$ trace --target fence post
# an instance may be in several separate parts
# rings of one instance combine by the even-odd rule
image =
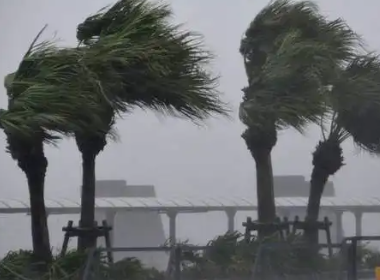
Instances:
[[[353,267],[352,270],[353,276],[352,280],[356,280],[358,279],[357,274],[357,247],[358,241],[355,237],[352,241],[352,263]]]
[[[175,256],[175,261],[174,259],[175,264],[174,279],[177,280],[181,280],[181,264],[182,250],[181,246],[177,246],[176,245],[174,254]]]
[[[351,239],[349,245],[348,243],[347,252],[347,276],[348,280],[357,280],[357,264],[356,260],[357,256],[357,241],[354,237],[353,239]]]

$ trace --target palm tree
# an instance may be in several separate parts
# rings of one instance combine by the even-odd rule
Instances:
[[[104,56],[110,55],[112,49],[103,49],[103,55],[98,53],[93,56],[84,49],[76,48],[61,49],[48,42],[36,43],[41,31],[23,58],[16,72],[7,76],[5,82],[9,98],[8,112],[3,112],[1,122],[8,139],[8,148],[12,156],[26,175],[29,186],[32,236],[34,253],[37,259],[48,263],[51,259],[51,255],[46,211],[44,201],[44,184],[47,165],[47,160],[44,154],[44,142],[49,143],[58,139],[59,134],[67,135],[83,130],[102,133],[103,121],[100,117],[107,108],[104,104],[109,104],[103,93],[103,88],[107,88],[107,85],[102,86],[103,80],[93,82],[94,72],[89,71],[89,60],[93,67],[101,67]],[[116,79],[107,79],[110,84],[116,84]],[[139,54],[140,45],[134,51]]]
[[[365,56],[358,56],[342,69],[341,73],[331,85],[331,90],[327,92],[327,102],[326,106],[334,110],[327,113],[330,123],[327,137],[324,132],[326,126],[322,123],[323,138],[318,144],[313,154],[313,168],[311,176],[309,200],[308,201],[306,220],[311,223],[316,222],[319,216],[320,202],[328,178],[336,173],[344,164],[343,151],[341,146],[343,142],[353,134],[354,138],[356,134],[360,135],[364,138],[360,140],[363,145],[367,145],[365,139],[369,135],[373,135],[372,128],[378,126],[367,126],[367,122],[362,122],[360,126],[355,126],[356,131],[350,129],[351,119],[358,120],[367,109],[363,106],[364,104],[379,108],[380,96],[380,60],[375,55],[367,55]],[[306,233],[308,240],[313,244],[318,243],[318,231],[311,228]],[[357,137],[355,141],[360,141]]]
[[[311,2],[307,1],[292,3],[286,0],[279,0],[271,3],[258,14],[249,26],[241,43],[240,51],[244,59],[244,64],[248,80],[248,86],[243,90],[244,94],[240,109],[240,118],[247,127],[242,136],[256,163],[258,210],[259,223],[272,223],[276,217],[273,188],[273,175],[271,157],[271,152],[277,141],[277,130],[289,127],[293,127],[300,131],[310,122],[316,122],[321,114],[325,111],[324,104],[324,93],[331,78],[335,77],[339,65],[352,57],[356,48],[360,46],[360,41],[357,35],[340,19],[329,21],[319,14],[317,6]]]
[[[108,10],[88,18],[78,26],[77,37],[81,45],[91,50],[95,50],[114,36],[124,39],[125,44],[132,45],[146,43],[150,43],[150,53],[132,61],[120,62],[126,59],[122,57],[110,63],[108,68],[103,72],[102,76],[119,76],[123,84],[121,87],[115,87],[105,92],[111,103],[120,103],[125,105],[127,110],[137,107],[152,109],[159,112],[181,117],[195,121],[201,121],[213,114],[219,114],[226,115],[228,111],[224,103],[220,101],[218,93],[215,89],[217,80],[205,69],[212,57],[202,46],[201,38],[192,32],[182,31],[168,22],[172,12],[167,5],[158,5],[139,0],[121,0]],[[107,143],[107,137],[115,122],[117,110],[113,107],[109,107],[102,116],[104,121],[104,134],[95,134],[91,131],[79,131],[75,136],[78,148],[82,155],[82,163],[83,171],[80,226],[90,229],[94,227],[95,189],[95,163],[97,155],[103,150]],[[83,249],[95,246],[96,239],[87,236],[79,239],[78,248]],[[121,35],[120,30],[126,33]]]
[[[65,133],[77,126],[77,128],[82,126],[81,121],[73,116],[69,115],[72,109],[78,105],[78,102],[85,106],[84,102],[80,102],[80,98],[70,100],[53,91],[48,95],[46,94],[42,95],[32,89],[26,90],[16,97],[17,93],[17,83],[22,81],[20,76],[16,74],[16,78],[8,76],[6,80],[6,86],[10,99],[8,111],[2,111],[1,120],[1,127],[7,135],[8,145],[8,149],[14,159],[18,161],[18,166],[23,170],[26,175],[29,189],[30,199],[31,226],[33,251],[37,261],[47,263],[51,261],[51,251],[47,221],[47,215],[44,200],[44,181],[47,165],[47,161],[43,151],[43,143],[53,141],[59,138],[50,132]],[[46,110],[46,102],[48,102],[49,110]]]

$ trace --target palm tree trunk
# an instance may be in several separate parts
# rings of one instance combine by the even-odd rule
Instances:
[[[274,123],[261,129],[249,127],[243,132],[242,137],[245,141],[249,151],[254,159],[256,164],[256,182],[258,213],[258,219],[260,224],[264,225],[259,231],[259,238],[273,235],[274,226],[271,231],[270,226],[276,219],[276,212],[273,181],[273,171],[271,157],[271,152],[277,141],[277,132]]]
[[[310,224],[310,228],[305,230],[305,235],[306,239],[313,248],[318,244],[318,229],[313,226],[318,220],[321,200],[325,186],[328,180],[329,176],[335,174],[343,165],[343,152],[340,146],[340,139],[333,137],[336,134],[331,133],[328,139],[319,142],[313,154],[313,159],[312,163],[314,167],[312,172],[310,186],[310,191],[306,215],[306,221]]]
[[[107,133],[99,134],[76,134],[75,137],[78,148],[82,155],[82,178],[81,201],[81,211],[79,224],[81,228],[87,229],[89,234],[86,234],[78,238],[78,250],[84,251],[85,250],[96,246],[96,237],[90,231],[94,229],[95,221],[95,202],[96,180],[96,156],[103,150],[107,143]]]
[[[81,203],[80,228],[93,229],[95,221],[95,197],[96,179],[95,168],[96,158],[97,154],[95,154],[90,151],[84,151],[82,154],[82,180]],[[78,239],[78,250],[84,250],[90,248],[96,247],[96,239],[94,235],[90,234],[89,235],[83,236]]]
[[[258,205],[258,218],[259,222],[264,224],[271,223],[276,219],[276,215],[274,195],[273,176],[273,171],[271,159],[271,155],[270,151],[264,151],[256,152],[254,157],[256,164],[257,195]],[[266,236],[272,232],[259,232],[259,235],[263,235]]]
[[[44,134],[36,130],[34,137],[26,139],[15,136],[11,134],[7,133],[8,148],[11,154],[13,159],[17,160],[18,166],[25,174],[27,179],[30,203],[31,228],[32,238],[33,252],[36,259],[39,263],[39,267],[44,268],[52,259],[47,218],[47,214],[45,206],[44,196],[45,178],[48,162],[44,154]]]
[[[312,224],[317,222],[319,216],[320,204],[324,189],[325,185],[328,180],[329,174],[321,168],[317,166],[314,166],[311,177],[310,188],[310,192],[308,201],[306,217],[306,221]],[[318,230],[313,227],[305,231],[305,236],[310,243],[310,244],[314,245],[318,244]]]
[[[31,229],[32,235],[33,251],[37,260],[44,263],[49,263],[52,259],[48,228],[47,215],[44,198],[44,188],[45,176],[47,168],[47,161],[44,155],[33,155],[29,158],[24,158],[27,162],[19,162],[19,165],[24,167],[23,169],[27,177],[30,199]]]

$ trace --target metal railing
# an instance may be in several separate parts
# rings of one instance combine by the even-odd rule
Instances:
[[[348,237],[343,239],[342,244],[342,248],[345,248],[347,256],[347,266],[348,270],[347,279],[350,280],[358,280],[359,278],[363,278],[360,273],[358,269],[358,264],[357,260],[358,248],[359,242],[364,241],[380,241],[380,236],[354,236],[352,237]],[[374,271],[372,271],[372,277],[370,278],[375,278]]]
[[[338,266],[334,267],[335,270],[325,271],[318,270],[302,273],[303,267],[298,268],[300,272],[295,275],[283,273],[276,275],[272,275],[271,279],[283,279],[300,280],[313,278],[316,279],[351,280],[370,279],[375,277],[374,270],[359,270],[357,261],[358,245],[360,241],[380,241],[380,236],[357,236],[345,238],[340,244],[322,244],[318,245],[319,249],[330,246],[336,249],[341,249],[335,256],[339,262]],[[169,254],[169,261],[168,268],[165,275],[165,279],[178,280],[183,280],[183,276],[182,257],[184,252],[193,251],[205,251],[212,248],[211,246],[175,245],[177,246],[141,247],[111,248],[94,249],[89,252],[83,275],[83,280],[104,280],[94,277],[93,269],[97,259],[101,253],[140,252],[165,252]],[[305,248],[305,244],[287,244],[283,242],[267,242],[259,245],[254,252],[251,253],[255,255],[255,261],[252,261],[252,268],[248,276],[244,280],[253,278],[258,279],[264,279],[260,271],[263,266],[270,270],[271,260],[265,260],[265,252],[281,249],[278,252],[284,251],[284,247],[291,251],[296,249]],[[238,277],[233,278],[238,280]]]
[[[91,275],[91,270],[93,266],[94,262],[99,256],[99,254],[104,253],[111,253],[111,254],[119,252],[165,252],[169,254],[168,268],[167,269],[166,274],[170,274],[173,273],[173,275],[166,275],[166,278],[177,280],[181,280],[181,267],[182,255],[184,251],[201,251],[210,248],[210,246],[204,246],[182,245],[177,245],[173,246],[146,247],[132,247],[106,248],[99,248],[90,250],[88,256],[86,263],[85,268],[83,275],[83,280],[92,280]],[[98,280],[97,278],[93,280]]]

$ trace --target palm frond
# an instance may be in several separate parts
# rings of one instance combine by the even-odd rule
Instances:
[[[325,120],[325,122],[321,124],[321,129],[324,136],[323,139],[325,141],[334,141],[334,143],[342,144],[344,141],[351,137],[351,135],[338,121],[338,116],[337,112],[331,112],[324,114]]]
[[[50,42],[42,42],[31,47],[25,56],[16,72],[7,76],[5,82],[10,101],[9,108],[9,112],[14,116],[18,116],[18,125],[22,125],[22,117],[24,121],[23,127],[27,124],[35,129],[39,127],[43,129],[66,134],[77,130],[93,128],[95,131],[102,122],[100,115],[105,106],[100,106],[103,94],[97,82],[92,84],[87,71],[79,61],[83,56],[83,51],[78,49],[61,49],[56,47]],[[15,127],[8,122],[4,127],[15,129]]]
[[[127,35],[129,39],[135,39],[140,40],[141,36],[146,36],[147,39],[152,34],[156,35],[155,32],[160,32],[160,28],[170,26],[169,21],[172,12],[168,4],[158,4],[142,0],[120,0],[112,6],[108,8],[104,8],[94,15],[89,17],[82,23],[78,25],[77,32],[77,40],[87,45],[90,45],[97,42],[107,36],[121,34]]]
[[[356,106],[358,101],[363,100],[369,100],[370,102],[380,104],[380,60],[378,56],[373,54],[363,55],[357,56],[353,59],[340,71],[339,75],[332,84],[330,100],[333,104],[334,108],[339,111],[346,110],[350,110],[350,106]]]
[[[301,33],[300,36],[305,39],[319,40],[321,42],[329,44],[331,48],[330,52],[335,50],[334,55],[335,59],[345,60],[349,59],[356,54],[358,48],[363,47],[363,42],[359,35],[352,31],[342,19],[338,19],[330,21],[320,14],[319,9],[315,2],[311,1],[302,1],[278,0],[272,2],[261,10],[251,23],[245,34],[245,36],[242,40],[240,50],[241,54],[253,63],[255,62],[256,51],[266,53],[272,52],[274,47],[273,42],[290,30],[297,30]]]
[[[202,46],[202,37],[197,34],[187,31],[183,31],[180,26],[175,26],[168,22],[171,11],[168,6],[152,4],[146,1],[134,0],[121,0],[107,11],[91,17],[79,25],[77,37],[87,45],[86,53],[91,57],[97,57],[92,65],[103,65],[101,77],[117,77],[117,86],[107,91],[109,99],[121,106],[134,106],[153,109],[163,113],[184,117],[195,120],[201,120],[213,114],[227,115],[228,111],[226,104],[220,100],[220,94],[217,90],[217,78],[206,70],[213,56]],[[113,47],[113,52],[106,52],[107,46]],[[115,49],[115,38],[120,41]],[[134,56],[130,55],[131,46],[134,51]],[[121,81],[123,87],[118,87]],[[140,46],[140,50],[135,50]]]
[[[356,144],[368,151],[376,153],[380,153],[380,105],[379,101],[380,97],[380,60],[376,55],[371,54],[364,56],[359,56],[353,60],[343,71],[341,76],[334,85],[331,97],[331,102],[334,109],[337,113],[337,122],[348,131],[353,138]]]
[[[256,78],[252,80],[250,86],[245,89],[244,103],[250,103],[250,110],[246,113],[246,117],[250,116],[251,120],[247,123],[247,118],[243,119],[243,122],[250,126],[259,123],[270,115],[275,119],[278,126],[282,127],[290,125],[299,130],[308,122],[318,122],[321,114],[326,111],[324,90],[326,90],[322,82],[323,76],[328,72],[333,72],[334,61],[324,54],[328,50],[325,45],[311,40],[305,40],[299,37],[299,33],[295,31],[289,33],[279,41],[280,45],[275,53],[271,53],[267,58]]]
[[[194,120],[201,120],[213,114],[227,114],[228,110],[220,98],[217,89],[217,78],[206,70],[212,57],[203,47],[201,37],[187,31],[181,31],[179,26],[173,26],[167,22],[171,12],[167,6],[152,4],[146,1],[130,0],[122,0],[109,9],[91,17],[78,27],[78,38],[83,42],[76,48],[58,48],[51,42],[33,43],[14,74],[6,78],[10,103],[4,124],[9,129],[16,129],[16,125],[29,125],[34,128],[38,127],[44,130],[67,134],[83,131],[109,129],[108,122],[104,123],[104,116],[112,109],[115,114],[128,111],[135,106],[153,109],[161,112],[184,117]],[[21,124],[25,117],[30,118]]]
[[[257,122],[267,118],[271,114],[279,127],[292,126],[299,130],[309,122],[319,122],[321,113],[327,110],[325,94],[327,87],[334,81],[340,72],[340,67],[348,62],[363,46],[361,38],[347,26],[345,22],[340,19],[329,21],[319,13],[318,8],[315,3],[308,1],[295,2],[284,0],[272,1],[257,15],[248,28],[241,42],[240,52],[243,56],[248,80],[248,86],[245,90],[244,103],[251,102],[251,111],[244,115],[252,115],[250,123]],[[262,118],[258,118],[262,113]]]

